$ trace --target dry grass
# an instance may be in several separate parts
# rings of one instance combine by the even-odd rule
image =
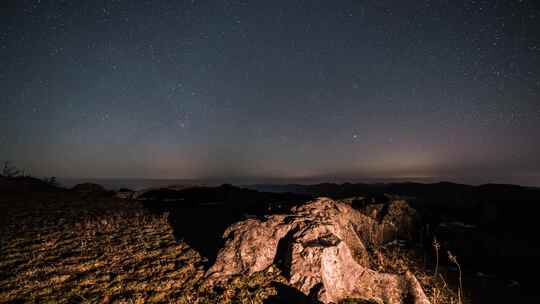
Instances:
[[[141,212],[124,211],[114,215],[106,215],[81,221],[77,223],[66,223],[61,217],[54,228],[22,231],[2,240],[2,249],[0,263],[0,302],[18,301],[29,302],[45,302],[50,301],[62,303],[79,302],[111,302],[128,303],[169,301],[173,299],[180,299],[182,294],[189,294],[203,274],[202,261],[197,253],[184,244],[175,242],[169,226],[163,218],[147,215]]]
[[[154,215],[147,212],[137,203],[117,199],[100,197],[82,197],[67,193],[33,194],[13,196],[0,195],[0,302],[45,303],[261,303],[276,292],[272,282],[287,283],[278,268],[273,266],[250,276],[237,276],[219,289],[210,288],[203,283],[203,259],[185,243],[175,241],[166,215]],[[375,270],[393,273],[404,273],[407,269],[415,273],[433,303],[456,303],[456,296],[441,278],[436,278],[424,272],[412,251],[405,251],[398,246],[382,246],[371,252],[371,264]]]
[[[265,298],[277,293],[271,285],[273,281],[286,282],[274,265],[261,272],[248,277],[240,276],[233,278],[229,284],[219,291],[203,285],[203,259],[185,243],[175,241],[166,215],[153,215],[145,212],[138,203],[109,198],[89,197],[85,198],[64,193],[31,195],[12,197],[0,197],[0,211],[3,215],[2,220],[0,243],[0,302],[49,303],[262,303]]]
[[[447,251],[448,257],[449,259],[453,264],[457,266],[458,270],[459,277],[458,278],[459,285],[458,286],[458,303],[461,304],[463,303],[462,296],[462,292],[463,288],[462,287],[462,274],[461,267],[458,261],[456,256],[454,255],[449,251]]]
[[[395,243],[379,247],[370,251],[370,261],[372,268],[381,272],[403,274],[407,271],[411,271],[417,278],[432,304],[449,304],[458,303],[459,299],[459,295],[447,284],[444,278],[440,273],[436,276],[432,273],[428,272],[423,266],[423,262],[418,257],[421,255],[415,250],[410,248],[402,247]]]

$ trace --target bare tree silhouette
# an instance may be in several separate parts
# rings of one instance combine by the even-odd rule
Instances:
[[[13,165],[8,161],[4,161],[4,164],[2,170],[2,176],[9,178],[19,177],[19,176],[23,175],[23,172]]]

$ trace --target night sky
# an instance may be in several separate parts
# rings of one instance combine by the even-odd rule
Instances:
[[[540,4],[535,1],[197,1],[2,1],[0,11],[0,156],[38,176],[218,179],[258,181],[264,179],[354,180],[366,178],[439,179],[473,183],[506,182],[540,186]]]

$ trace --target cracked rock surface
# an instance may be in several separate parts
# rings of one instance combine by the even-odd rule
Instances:
[[[376,272],[369,268],[369,260],[367,246],[388,241],[388,229],[402,226],[401,223],[392,222],[392,218],[398,218],[400,222],[408,222],[407,216],[415,209],[398,204],[408,213],[397,214],[393,211],[392,216],[381,221],[365,215],[348,204],[337,202],[327,198],[319,198],[306,204],[292,209],[289,215],[271,215],[262,220],[250,219],[233,224],[224,233],[225,245],[219,252],[215,263],[206,273],[207,281],[211,284],[222,282],[235,275],[242,274],[249,275],[265,269],[273,264],[279,265],[293,287],[310,296],[324,303],[335,303],[348,298],[363,298],[390,304],[406,303],[425,304],[429,302],[415,276],[408,272],[403,275]]]

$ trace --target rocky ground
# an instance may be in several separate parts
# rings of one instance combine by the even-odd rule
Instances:
[[[151,303],[276,303],[309,301],[301,293],[290,287],[281,267],[272,263],[254,273],[230,275],[225,284],[209,286],[203,279],[208,266],[202,257],[186,243],[175,239],[166,214],[150,213],[137,203],[108,196],[64,191],[38,193],[0,194],[0,302],[15,303],[80,303]],[[369,249],[370,267],[378,271],[399,274],[409,271],[415,274],[431,303],[457,303],[456,294],[448,288],[443,278],[435,278],[423,269],[413,248],[408,249],[395,244]],[[356,303],[351,299],[346,303]]]

